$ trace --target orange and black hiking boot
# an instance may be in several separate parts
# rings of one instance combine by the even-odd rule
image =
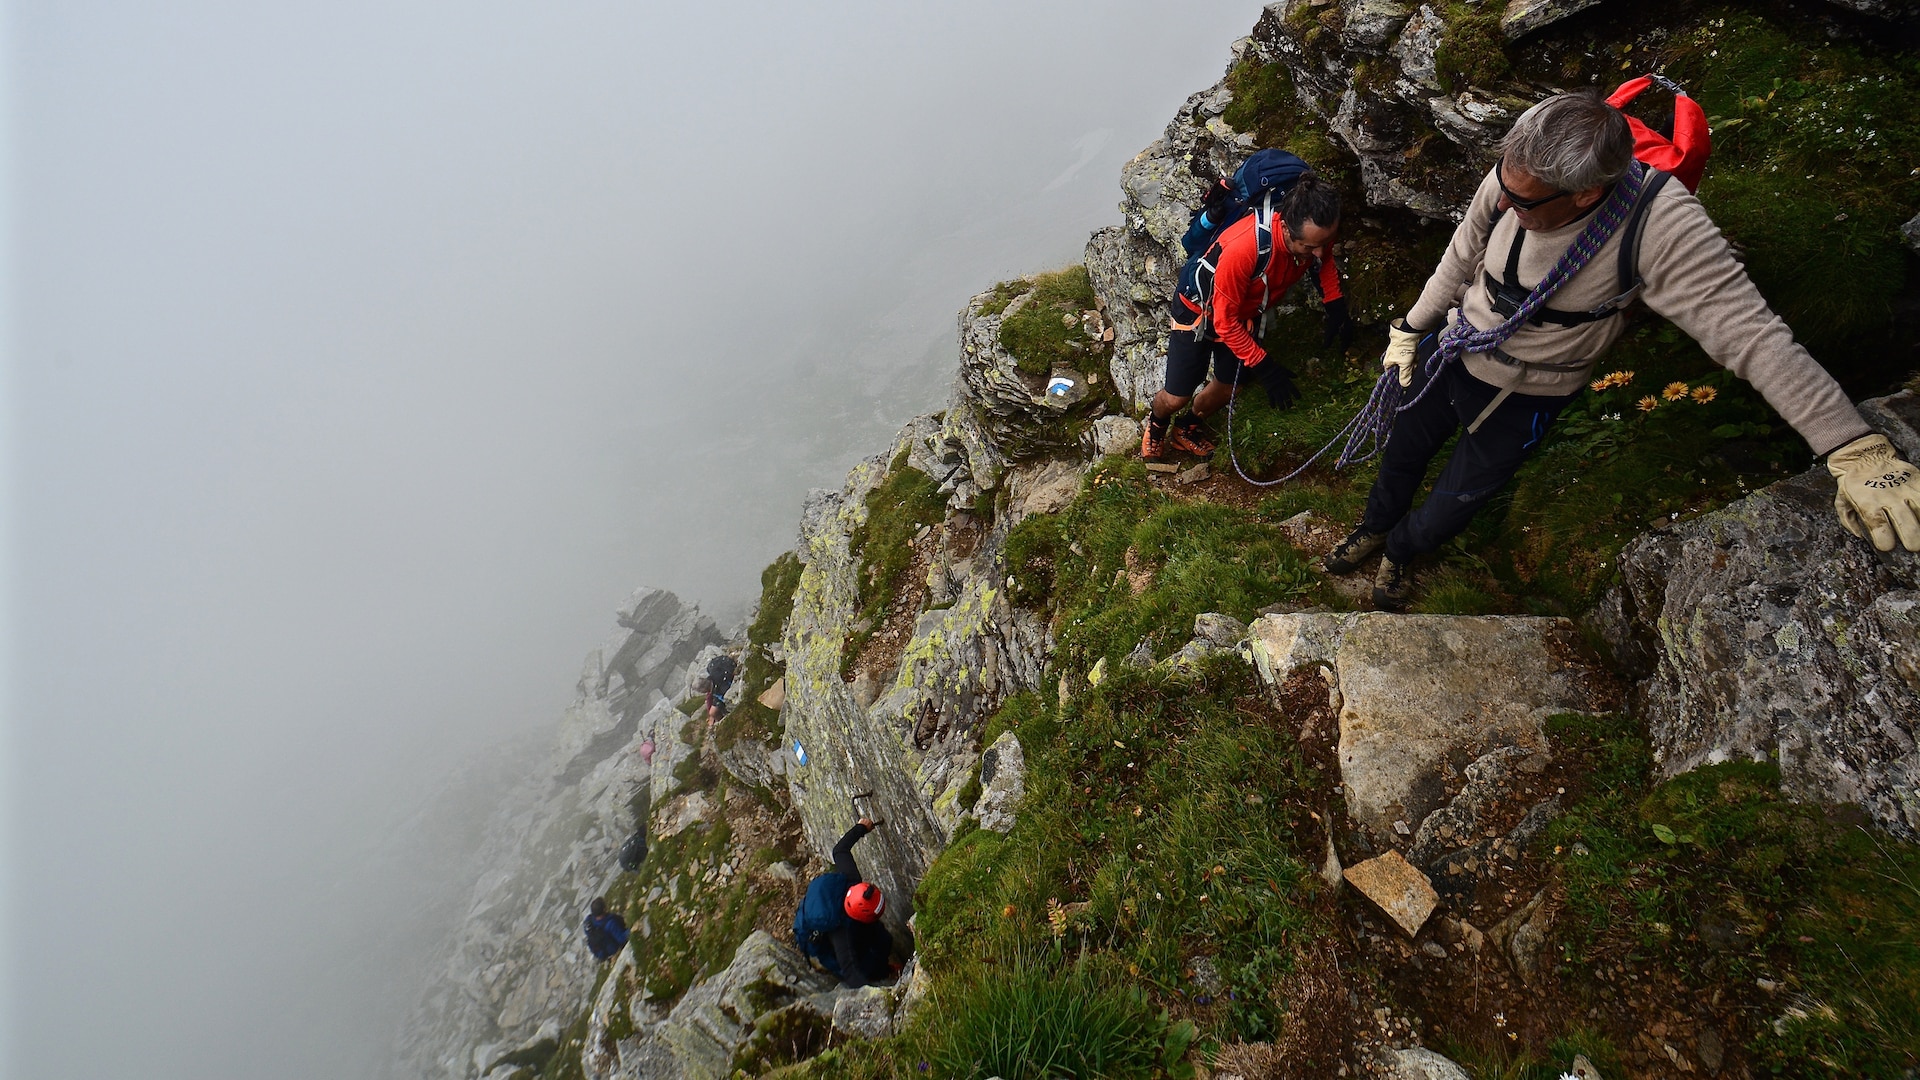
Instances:
[[[1202,458],[1210,458],[1216,450],[1216,443],[1203,422],[1196,418],[1190,417],[1183,422],[1175,425],[1167,437],[1167,444],[1177,450],[1189,453]]]
[[[1143,420],[1142,429],[1141,454],[1144,461],[1155,462],[1162,460],[1165,451],[1166,425],[1164,421],[1156,425],[1155,418],[1150,414]]]

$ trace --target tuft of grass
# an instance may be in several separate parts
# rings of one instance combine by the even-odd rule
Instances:
[[[1920,60],[1909,52],[1828,41],[1809,49],[1817,30],[1774,13],[1727,7],[1714,9],[1685,32],[1673,36],[1663,59],[1713,118],[1714,153],[1699,195],[1724,231],[1747,251],[1747,272],[1801,340],[1846,381],[1853,382],[1886,350],[1862,347],[1861,339],[1888,342],[1894,300],[1904,288],[1908,264],[1897,229],[1920,193]],[[1876,392],[1890,384],[1897,371],[1871,375]]]
[[[1191,1022],[1175,1021],[1138,986],[1115,986],[1092,975],[1084,966],[1057,973],[1038,967],[1020,966],[1009,976],[975,982],[957,1001],[935,1003],[953,1018],[930,1048],[929,1056],[935,1077],[971,1080],[994,1076],[1014,1080],[1052,1080],[1056,1078],[1111,1078],[1190,1077],[1194,1069],[1184,1059],[1195,1032]]]
[[[886,618],[895,601],[913,557],[912,542],[920,527],[936,524],[945,516],[946,500],[931,477],[907,465],[904,450],[893,461],[885,480],[866,497],[867,520],[852,532],[849,548],[858,562],[858,610],[854,622],[865,627],[849,636],[843,650],[843,674],[850,672],[862,648]]]
[[[758,702],[757,698],[785,674],[785,665],[774,663],[769,649],[780,642],[794,603],[794,595],[803,567],[795,553],[787,552],[780,556],[762,572],[761,579],[763,588],[756,617],[748,629],[748,642],[741,674],[743,693],[740,705],[732,710],[715,726],[715,741],[717,749],[727,750],[741,740],[766,741],[779,731],[779,714]]]
[[[1590,972],[1594,964],[1622,961],[1665,968],[1686,985],[1706,992],[1718,986],[1749,998],[1746,1048],[1762,1068],[1802,1076],[1899,1075],[1920,1065],[1920,847],[1889,839],[1822,807],[1790,803],[1779,791],[1779,768],[1770,762],[1734,762],[1707,766],[1650,788],[1646,745],[1627,721],[1559,716],[1548,723],[1555,736],[1595,764],[1587,795],[1548,831],[1567,886],[1563,972]]]
[[[978,313],[982,316],[1001,315],[1014,300],[1032,290],[1033,282],[1026,279],[1014,279],[996,284],[987,299],[983,301]]]
[[[1084,367],[1089,359],[1103,358],[1109,347],[1088,337],[1078,320],[1081,313],[1096,307],[1095,297],[1085,265],[1076,265],[1060,271],[1037,275],[1027,301],[1000,323],[999,340],[1022,372],[1045,377],[1057,363]]]
[[[988,730],[1017,732],[1028,757],[1027,795],[1010,834],[976,830],[957,839],[930,868],[916,897],[919,956],[944,993],[957,1003],[978,983],[1018,977],[1030,967],[1056,971],[1078,952],[1147,990],[1161,1006],[1177,1002],[1210,1037],[1272,1038],[1285,1012],[1275,986],[1331,922],[1326,900],[1308,865],[1318,835],[1299,794],[1331,783],[1299,757],[1291,736],[1243,663],[1229,658],[1176,685],[1161,673],[1123,669],[1062,707],[1049,696],[1030,692],[1008,700]],[[1188,976],[1195,953],[1212,956],[1228,989],[1214,998]]]
[[[1059,641],[1054,661],[1080,673],[1103,657],[1115,665],[1145,639],[1159,656],[1189,639],[1195,615],[1214,610],[1249,622],[1261,607],[1302,595],[1316,584],[1301,554],[1265,521],[1226,505],[1180,502],[1150,485],[1138,460],[1109,459],[1093,470],[1080,496],[1059,514],[1028,517],[1009,533],[1004,554],[1016,602],[1054,610]],[[1134,594],[1129,574],[1145,583],[1141,592]]]

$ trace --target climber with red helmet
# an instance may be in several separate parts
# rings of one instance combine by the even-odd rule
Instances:
[[[880,920],[886,907],[885,896],[878,886],[864,880],[852,856],[852,847],[876,826],[872,820],[864,817],[845,834],[832,851],[834,869],[813,878],[794,918],[795,945],[829,973],[839,976],[844,986],[859,988],[891,974],[892,936]]]

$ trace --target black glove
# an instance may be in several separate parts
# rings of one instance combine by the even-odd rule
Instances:
[[[1269,356],[1260,363],[1252,366],[1243,366],[1240,381],[1244,383],[1255,383],[1265,388],[1270,406],[1276,409],[1284,409],[1298,398],[1299,394],[1291,371],[1273,357]]]
[[[1340,297],[1332,300],[1324,301],[1324,324],[1322,348],[1334,344],[1337,340],[1342,353],[1350,344],[1354,335],[1354,327],[1348,309],[1346,297]]]

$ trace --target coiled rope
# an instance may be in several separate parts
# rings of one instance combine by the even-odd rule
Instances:
[[[1396,416],[1417,404],[1431,390],[1444,367],[1470,352],[1489,352],[1507,341],[1566,283],[1585,267],[1627,220],[1640,197],[1650,170],[1636,159],[1583,230],[1511,316],[1490,330],[1478,330],[1458,307],[1450,324],[1440,332],[1437,347],[1424,364],[1425,383],[1413,399],[1401,405],[1402,390],[1396,369],[1383,371],[1364,405],[1340,432],[1291,473],[1273,480],[1255,480],[1242,468],[1233,444],[1233,407],[1239,384],[1240,368],[1236,367],[1228,408],[1226,441],[1232,466],[1243,481],[1258,487],[1276,486],[1298,477],[1344,439],[1345,444],[1334,462],[1335,470],[1367,462],[1385,448]]]

